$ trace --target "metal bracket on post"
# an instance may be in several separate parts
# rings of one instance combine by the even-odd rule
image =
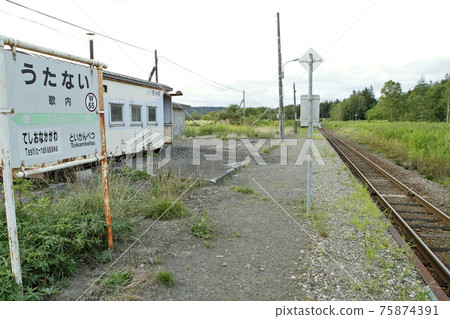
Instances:
[[[16,60],[16,53],[17,41],[15,38],[13,41],[13,45],[12,43],[11,48],[13,60]]]
[[[3,114],[14,114],[15,111],[12,107],[11,109],[7,108],[0,108],[0,113]]]

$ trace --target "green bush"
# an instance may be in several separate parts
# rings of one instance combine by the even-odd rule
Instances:
[[[71,187],[67,195],[58,195],[54,197],[29,197],[21,204],[16,202],[16,215],[24,293],[20,293],[11,274],[8,238],[4,205],[0,202],[0,228],[5,231],[0,231],[0,300],[43,300],[47,296],[56,293],[66,278],[75,272],[80,261],[92,261],[103,254],[107,248],[106,229],[103,204],[103,193],[98,181],[94,180],[91,184],[77,184]],[[130,191],[122,181],[111,178],[111,202],[114,214],[112,221],[113,232],[116,236],[131,233],[132,225],[124,210],[119,210],[131,208],[129,199]]]

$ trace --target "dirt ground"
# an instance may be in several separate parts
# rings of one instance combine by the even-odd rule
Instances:
[[[237,172],[220,185],[209,185],[192,189],[181,199],[191,210],[192,216],[180,220],[156,221],[139,217],[135,219],[136,228],[134,237],[116,247],[113,263],[96,266],[88,265],[84,266],[57,298],[61,300],[349,300],[373,300],[372,296],[355,290],[350,278],[336,266],[325,268],[338,258],[356,279],[362,275],[365,264],[361,238],[350,238],[341,233],[347,226],[345,220],[328,225],[330,234],[327,242],[341,240],[333,253],[334,259],[317,252],[319,247],[325,242],[307,220],[297,218],[303,206],[300,200],[306,198],[306,162],[295,166],[304,138],[298,138],[296,146],[288,146],[287,165],[280,165],[280,148],[275,148],[268,154],[261,154],[266,165],[257,165],[255,160]],[[343,164],[324,139],[317,142],[326,164],[321,168],[315,161],[313,167],[314,201],[326,200],[331,202],[337,197],[348,193],[350,177],[347,173],[343,174]],[[113,271],[130,270],[134,275],[130,284],[113,289],[102,286],[101,282]],[[201,217],[205,212],[212,232],[211,238],[203,239],[193,236],[190,230],[194,219]],[[170,286],[160,285],[155,279],[155,275],[160,269],[173,273],[175,283]],[[247,194],[237,192],[234,186],[249,187],[255,193]],[[376,299],[388,300],[393,297],[379,292]],[[346,248],[354,255],[347,257],[348,253]],[[321,270],[313,274],[314,269]]]

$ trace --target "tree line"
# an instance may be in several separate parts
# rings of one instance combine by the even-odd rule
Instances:
[[[358,91],[354,90],[349,97],[343,100],[326,100],[320,103],[320,118],[328,118],[339,121],[362,120],[417,121],[437,122],[448,121],[450,98],[450,74],[446,74],[443,80],[435,82],[427,82],[423,76],[419,80],[416,86],[411,90],[403,92],[400,83],[390,80],[386,82],[381,90],[381,95],[379,99],[375,98],[373,86]],[[200,119],[218,121],[227,121],[233,124],[244,124],[244,109],[236,104],[232,104],[223,110],[202,115],[196,112],[189,116],[196,120]],[[252,124],[256,121],[278,121],[278,109],[260,107],[245,108],[245,124]],[[294,105],[288,105],[284,107],[285,119],[290,120],[294,119]],[[300,119],[300,104],[295,107],[298,119]]]
[[[361,91],[353,91],[350,97],[342,101],[338,100],[332,101],[325,101],[320,104],[320,116],[324,118],[330,118],[334,120],[342,121],[362,119],[375,120],[402,121],[424,121],[433,122],[448,121],[450,96],[450,75],[447,73],[443,80],[435,82],[427,82],[423,76],[419,80],[416,86],[411,90],[403,92],[400,83],[391,80],[385,83],[381,91],[381,97],[377,100],[375,98],[372,86]]]

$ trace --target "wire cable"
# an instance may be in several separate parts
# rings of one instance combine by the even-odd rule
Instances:
[[[237,92],[242,93],[242,90],[240,90],[227,86],[215,81],[210,79],[195,72],[173,61],[163,56],[159,56],[159,58],[162,58],[175,65],[193,74],[217,85],[227,89],[232,90]]]
[[[5,0],[8,2],[12,4],[23,8],[28,10],[39,14],[55,20],[90,33],[94,33],[99,36],[127,45],[134,48],[148,52],[153,52],[153,51],[143,48],[127,42],[117,39],[113,38],[107,34],[103,34],[99,32],[83,27],[68,21],[64,20],[43,12],[37,10],[16,2],[9,0]],[[76,2],[75,3],[81,8]]]

